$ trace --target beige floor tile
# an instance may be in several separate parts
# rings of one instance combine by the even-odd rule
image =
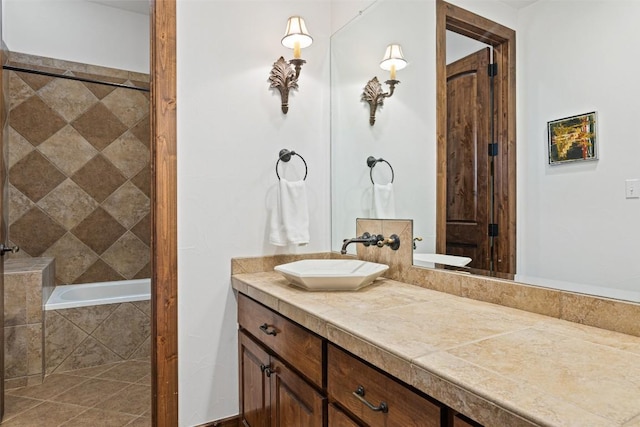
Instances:
[[[45,378],[44,382],[39,385],[10,390],[5,393],[8,395],[27,397],[37,399],[47,400],[52,398],[57,395],[62,393],[72,387],[77,386],[88,380],[85,378],[72,376],[61,374],[55,374]]]
[[[57,426],[81,414],[86,409],[77,406],[48,402],[45,402],[33,408],[26,411],[2,424],[3,427],[23,427],[46,426]]]
[[[116,362],[114,363],[106,364],[87,368],[71,370],[63,372],[66,375],[78,376],[90,378],[96,377],[108,370],[113,368],[123,362]]]
[[[83,383],[64,392],[51,399],[56,402],[72,404],[87,407],[94,407],[99,403],[104,401],[115,394],[120,392],[129,384],[121,382],[93,378],[87,380]]]
[[[150,363],[141,361],[127,361],[121,363],[97,376],[103,379],[110,379],[119,381],[135,383],[146,376],[150,374]]]
[[[43,402],[40,400],[33,399],[9,395],[5,395],[5,399],[4,401],[5,407],[5,411],[3,417],[3,421],[7,421],[13,418],[21,413],[38,405]]]
[[[151,419],[150,417],[140,417],[138,418],[137,418],[129,424],[127,424],[127,427],[150,427],[152,426]]]
[[[151,387],[137,384],[132,384],[117,394],[96,405],[96,408],[136,415],[142,415],[150,408],[151,402]]]
[[[64,423],[59,427],[122,427],[128,424],[137,418],[135,416],[96,409],[89,409],[76,417]]]

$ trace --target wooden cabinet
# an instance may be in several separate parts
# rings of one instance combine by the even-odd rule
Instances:
[[[329,404],[328,415],[328,425],[331,427],[364,427],[355,421],[351,418],[343,411],[337,407],[333,404]]]
[[[328,363],[328,371],[327,390],[329,397],[368,425],[390,427],[394,426],[401,427],[417,426],[426,427],[442,427],[445,411],[442,405],[426,398],[389,376],[361,361],[333,344],[329,344],[327,353]]]
[[[239,301],[239,355],[240,403],[241,419],[244,426],[251,427],[267,427],[272,426],[283,427],[296,426],[323,427],[326,398],[312,385],[317,381],[322,385],[323,371],[322,354],[323,340],[301,327],[240,294]]]

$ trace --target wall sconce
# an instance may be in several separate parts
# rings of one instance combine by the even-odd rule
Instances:
[[[288,109],[288,105],[289,89],[298,89],[298,79],[302,66],[306,61],[300,58],[300,49],[310,46],[314,40],[309,34],[303,18],[299,16],[293,16],[288,19],[286,32],[281,42],[284,46],[293,50],[294,58],[287,62],[282,56],[274,63],[269,78],[270,84],[270,88],[277,88],[281,96],[281,108],[283,113],[287,115]]]
[[[372,127],[375,123],[375,116],[378,106],[383,106],[384,99],[392,96],[396,85],[401,82],[396,79],[396,71],[406,68],[407,62],[404,58],[400,44],[391,44],[387,46],[383,59],[379,65],[383,70],[390,71],[390,79],[385,82],[390,88],[388,93],[382,92],[382,87],[376,76],[368,82],[363,91],[361,99],[369,103],[370,109],[370,115],[369,122]]]

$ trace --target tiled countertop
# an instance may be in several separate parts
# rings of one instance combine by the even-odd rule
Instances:
[[[640,338],[422,288],[387,279],[380,279],[374,284],[357,292],[309,292],[297,289],[275,272],[232,275],[233,288],[251,297],[462,413],[487,426],[607,426],[640,427]]]

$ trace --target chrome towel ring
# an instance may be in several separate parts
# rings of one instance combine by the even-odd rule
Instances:
[[[370,177],[372,184],[375,184],[372,174],[373,173],[373,169],[376,165],[377,163],[382,162],[386,163],[389,167],[391,171],[392,174],[391,179],[391,183],[395,182],[394,181],[394,177],[395,177],[393,168],[388,161],[382,158],[377,159],[373,156],[369,156],[366,161],[367,165],[370,169]]]
[[[278,180],[280,180],[280,176],[278,172],[278,166],[281,161],[285,162],[289,162],[294,155],[300,158],[304,164],[305,168],[305,174],[303,180],[307,180],[306,179],[308,172],[308,167],[306,162],[304,158],[299,154],[292,150],[290,151],[287,149],[282,149],[279,153],[279,157],[276,163],[275,169]]]

